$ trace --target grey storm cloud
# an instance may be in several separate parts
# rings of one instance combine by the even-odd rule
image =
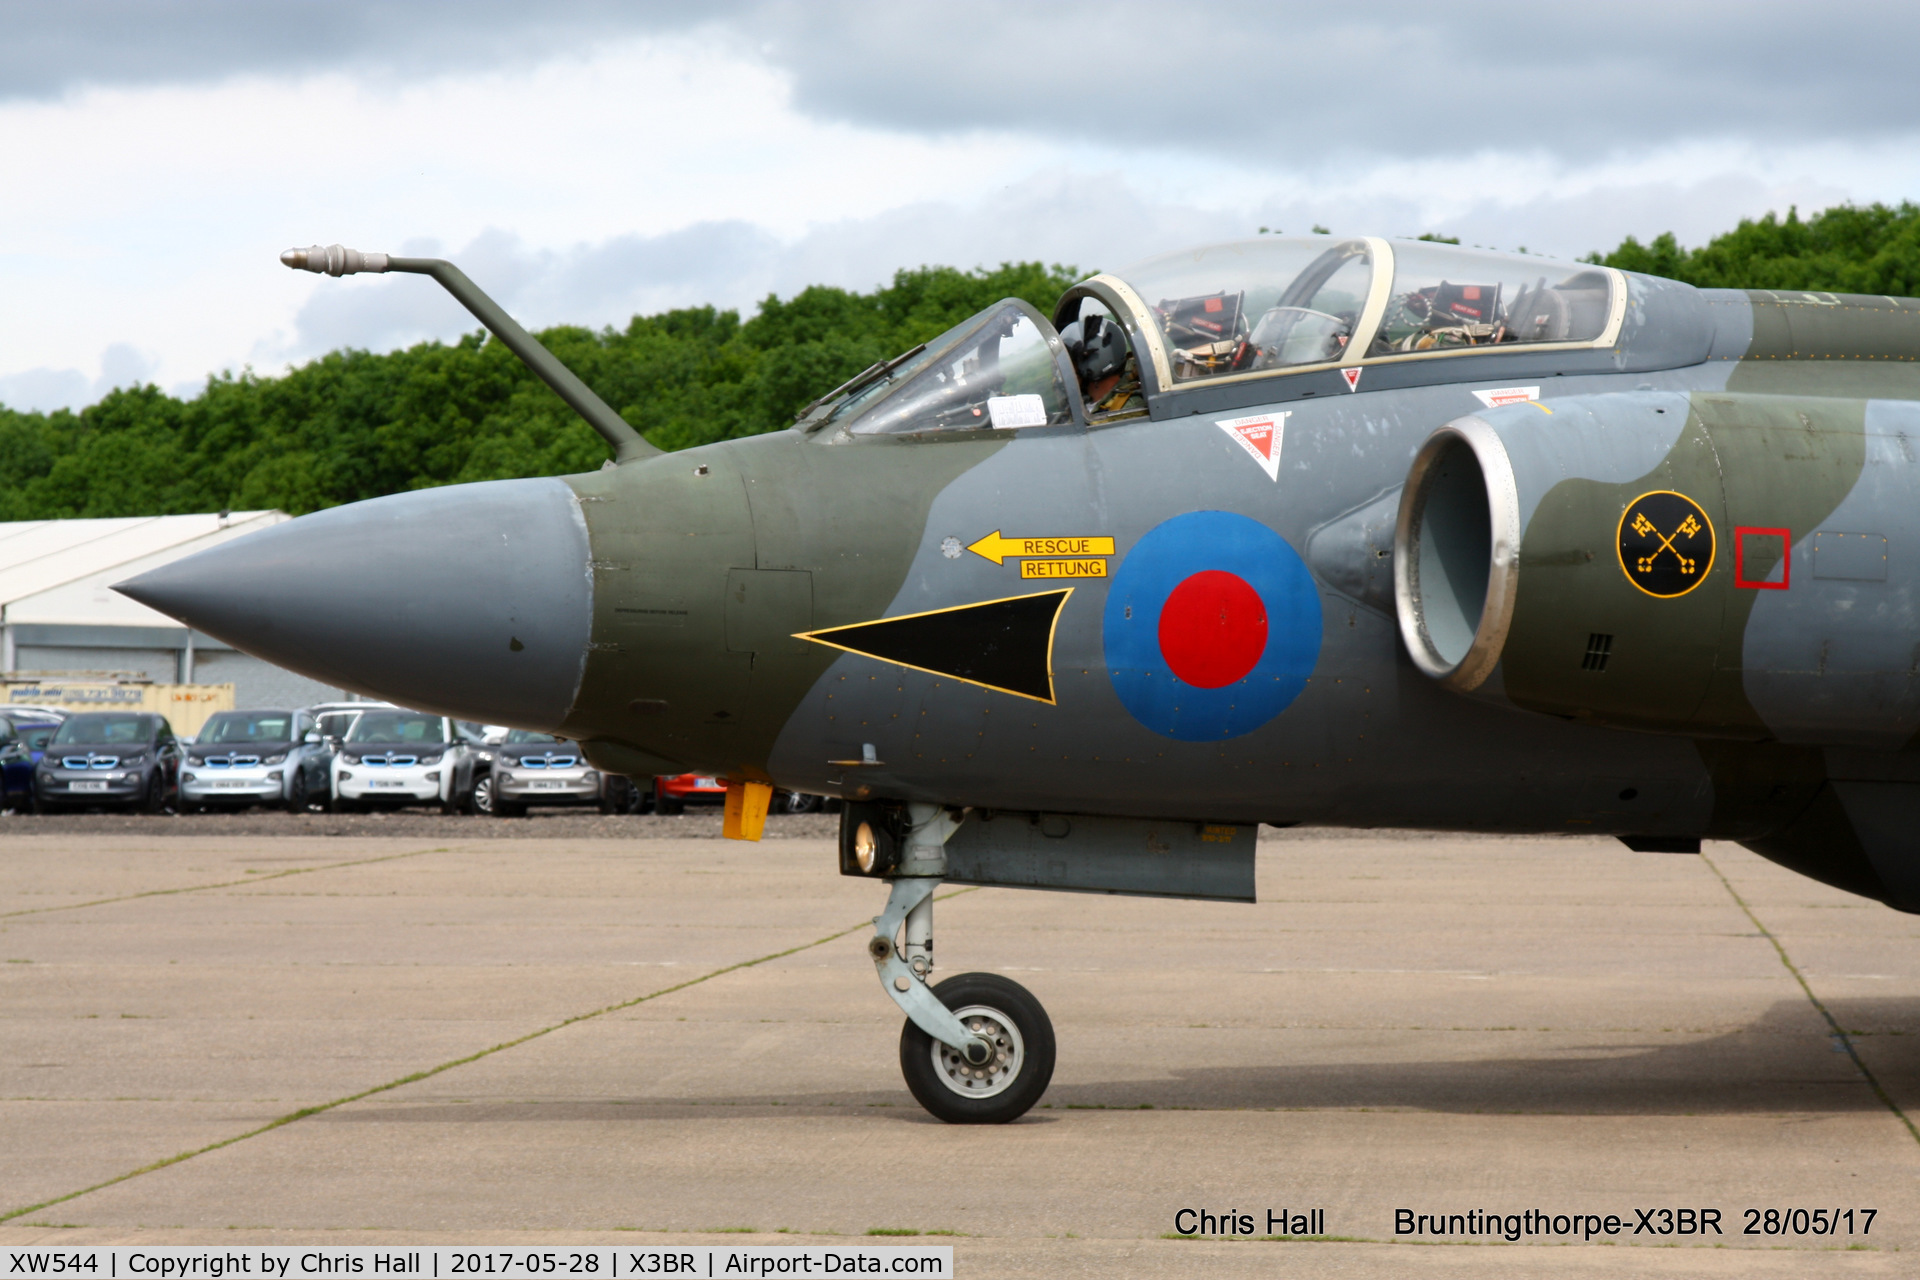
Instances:
[[[1631,0],[1596,6],[1509,0],[1451,4],[1174,6],[1156,3],[1032,4],[1022,0],[983,0],[966,6],[891,5],[771,10],[775,60],[792,70],[802,110],[902,128],[1027,127],[1125,146],[1142,144],[1238,157],[1252,165],[1521,150],[1593,156],[1695,137],[1799,138],[1905,132],[1920,124],[1920,103],[1910,91],[1910,50],[1920,31],[1920,6],[1877,2],[1816,9],[1800,0],[1751,0],[1740,5]]]
[[[1730,4],[1635,0],[1588,7],[1494,0],[1471,4],[1179,6],[1123,0],[1089,3],[976,0],[964,6],[842,0],[711,0],[701,6],[557,0],[533,7],[515,0],[67,0],[0,0],[0,97],[47,97],[86,85],[175,82],[336,68],[426,76],[543,59],[617,37],[702,32],[790,74],[797,107],[817,117],[919,133],[1013,130],[1128,149],[1142,145],[1236,159],[1254,168],[1524,150],[1574,157],[1625,153],[1692,138],[1807,139],[1903,134],[1920,125],[1920,99],[1908,90],[1908,52],[1920,37],[1920,5],[1879,1],[1821,8],[1790,0]]]
[[[251,74],[299,73],[343,69],[411,75],[430,75],[533,62],[587,46],[597,39],[643,32],[673,33],[729,12],[729,0],[711,0],[703,7],[594,0],[547,0],[536,6],[513,0],[66,0],[0,0],[0,98],[47,98],[86,87],[193,83]]]

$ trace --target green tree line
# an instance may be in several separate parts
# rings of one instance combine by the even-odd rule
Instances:
[[[0,520],[152,514],[275,507],[298,513],[393,492],[461,482],[588,470],[607,456],[601,440],[498,344],[475,332],[453,343],[428,342],[388,354],[338,350],[278,377],[219,375],[193,398],[175,398],[151,386],[119,390],[80,412],[27,413],[0,408]],[[539,337],[657,446],[674,449],[781,428],[810,399],[868,365],[922,342],[1002,297],[1019,296],[1046,310],[1079,273],[1031,261],[966,272],[941,266],[903,272],[870,293],[815,286],[785,300],[769,296],[750,318],[705,306],[634,318],[623,330],[556,326]],[[1837,206],[1802,220],[1796,211],[1747,221],[1700,247],[1684,249],[1670,232],[1643,244],[1633,237],[1589,260],[1711,287],[1826,290],[1920,297],[1920,205]]]
[[[1864,207],[1841,205],[1803,219],[1792,209],[1783,219],[1771,213],[1760,219],[1742,220],[1736,228],[1695,249],[1683,249],[1669,231],[1644,245],[1630,236],[1611,252],[1588,260],[1619,268],[1677,279],[1701,287],[1824,291],[1920,297],[1920,206],[1904,201],[1897,208],[1877,203]]]
[[[603,441],[507,351],[480,331],[452,343],[429,342],[386,354],[338,350],[278,377],[219,375],[192,399],[175,398],[152,386],[118,390],[79,412],[19,412],[0,407],[0,521],[277,508],[299,513],[395,492],[445,484],[591,470],[608,456]],[[539,338],[654,444],[669,450],[782,428],[808,401],[868,366],[931,338],[1001,298],[1021,296],[1047,312],[1080,272],[1033,262],[965,272],[940,266],[898,272],[890,284],[865,293],[815,285],[786,300],[769,296],[750,319],[707,306],[636,317],[622,330],[559,326]]]

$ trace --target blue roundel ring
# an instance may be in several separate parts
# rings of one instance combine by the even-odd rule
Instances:
[[[1155,527],[1128,552],[1111,581],[1103,619],[1104,658],[1114,690],[1130,714],[1152,731],[1184,742],[1216,741],[1248,734],[1278,716],[1297,698],[1316,664],[1322,641],[1322,614],[1318,589],[1297,552],[1279,535],[1256,520],[1230,512],[1198,511],[1172,518]],[[1258,595],[1266,615],[1266,644],[1248,672],[1220,688],[1201,688],[1177,676],[1161,648],[1161,612],[1174,591],[1190,578],[1212,570],[1235,575]]]

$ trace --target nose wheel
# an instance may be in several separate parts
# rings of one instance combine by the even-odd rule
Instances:
[[[1051,1022],[1038,1000],[1020,984],[996,974],[978,972],[955,975],[932,988],[932,993],[973,1037],[986,1043],[991,1051],[985,1063],[974,1063],[960,1050],[936,1039],[910,1019],[903,1026],[900,1042],[900,1066],[911,1094],[934,1116],[949,1123],[989,1124],[1009,1122],[1026,1113],[1044,1094],[1054,1069],[1056,1050]]]
[[[876,920],[869,950],[883,988],[908,1017],[900,1038],[900,1062],[909,1091],[933,1116],[951,1123],[988,1124],[1009,1122],[1026,1113],[1045,1093],[1055,1066],[1055,1039],[1049,1018],[1033,994],[1014,981],[992,973],[965,973],[929,986],[933,963],[932,918],[934,893],[946,871],[944,844],[960,820],[932,805],[910,805],[912,828],[891,878],[888,906]]]

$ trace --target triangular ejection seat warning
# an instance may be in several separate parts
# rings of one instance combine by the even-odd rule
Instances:
[[[1284,424],[1291,411],[1278,412],[1216,421],[1216,425],[1239,444],[1267,474],[1271,480],[1277,480],[1282,451]]]
[[[994,600],[802,633],[797,638],[1051,704],[1055,701],[1051,669],[1051,651],[1059,614],[1073,588]]]

